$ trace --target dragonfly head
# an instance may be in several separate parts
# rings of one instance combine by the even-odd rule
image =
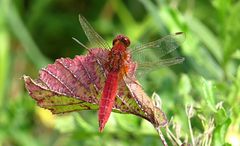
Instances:
[[[117,35],[113,41],[113,46],[114,46],[119,43],[121,43],[126,47],[128,47],[130,45],[130,41],[129,38],[123,35]]]

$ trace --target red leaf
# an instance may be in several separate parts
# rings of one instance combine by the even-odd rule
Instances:
[[[105,64],[108,52],[107,50],[97,49],[90,50],[88,55],[84,56],[77,56],[73,59],[65,58],[57,59],[54,64],[50,64],[45,68],[41,69],[39,75],[39,79],[33,80],[28,76],[24,76],[25,85],[31,97],[36,100],[39,106],[51,110],[55,114],[63,113],[82,110],[97,110],[99,107],[99,103],[106,77],[107,72],[103,64]],[[166,117],[162,110],[156,107],[148,96],[144,92],[138,82],[133,76],[130,80],[127,76],[124,80],[120,81],[117,97],[113,108],[113,112],[133,114],[148,120],[156,127],[158,127],[166,125],[167,121]],[[131,76],[135,74],[136,64],[132,61],[129,68]]]

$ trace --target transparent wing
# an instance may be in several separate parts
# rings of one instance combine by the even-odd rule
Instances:
[[[88,22],[83,16],[79,15],[79,20],[82,27],[91,45],[91,47],[96,48],[109,49],[107,50],[111,49],[111,48],[105,40],[98,34]]]
[[[138,70],[141,72],[145,72],[150,71],[156,69],[161,66],[168,66],[180,63],[184,61],[184,58],[180,57],[171,58],[167,59],[162,59],[167,57],[166,56],[172,52],[177,48],[178,48],[181,43],[185,40],[185,34],[181,32],[179,32],[174,34],[166,36],[158,40],[140,45],[137,46],[132,49],[131,52],[133,60],[137,62],[138,64]]]
[[[180,32],[170,35],[164,37],[155,41],[147,43],[140,45],[135,46],[131,51],[132,54],[139,54],[143,55],[148,52],[151,51],[157,53],[157,57],[160,58],[170,53],[175,50],[175,49],[179,47],[179,46],[185,39],[185,34],[183,32]]]
[[[141,71],[146,70],[150,71],[154,69],[158,69],[156,68],[160,66],[165,67],[170,66],[176,64],[182,63],[185,59],[182,57],[178,57],[174,58],[164,59],[154,62],[147,62],[139,64],[138,65],[138,70]]]

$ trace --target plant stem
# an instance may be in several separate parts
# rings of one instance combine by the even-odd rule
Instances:
[[[156,129],[159,135],[162,142],[164,146],[168,146],[168,145],[160,129],[160,127],[157,127]]]
[[[190,116],[188,116],[188,124],[190,132],[191,137],[192,145],[195,146],[195,143],[192,129],[191,125]]]

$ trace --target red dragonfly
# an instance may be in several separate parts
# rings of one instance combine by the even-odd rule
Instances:
[[[184,61],[184,58],[180,57],[167,59],[160,59],[164,56],[170,53],[175,50],[184,39],[185,37],[184,33],[180,32],[170,35],[158,40],[133,47],[132,49],[129,48],[130,44],[129,38],[123,35],[117,35],[114,39],[111,48],[108,44],[91,26],[83,16],[79,16],[80,23],[87,37],[91,44],[96,48],[107,49],[108,51],[108,58],[104,58],[106,63],[102,65],[107,69],[106,79],[99,105],[98,117],[99,123],[99,131],[102,132],[104,128],[106,123],[108,120],[111,113],[118,90],[118,85],[119,81],[124,80],[124,78],[128,78],[131,80],[132,76],[129,72],[129,61],[132,60],[136,61],[138,66],[138,70],[143,70],[143,72],[157,68],[159,66],[168,66],[180,63]],[[73,38],[75,40],[81,45],[90,51],[89,49],[77,40]],[[155,55],[155,57],[151,56]]]

